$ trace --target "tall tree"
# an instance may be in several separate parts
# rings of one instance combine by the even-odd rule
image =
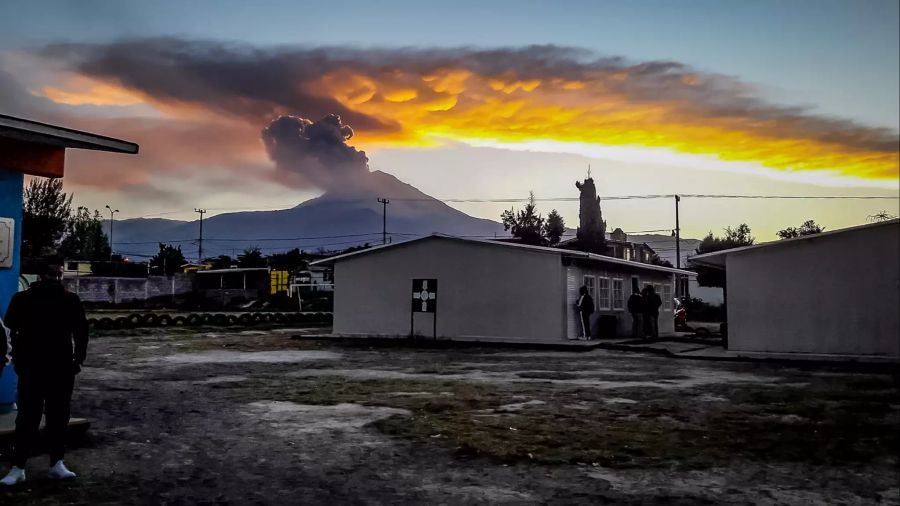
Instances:
[[[501,216],[501,220],[505,229],[511,232],[512,236],[518,238],[523,244],[538,245],[546,245],[547,241],[544,235],[545,227],[545,220],[537,213],[534,193],[530,192],[529,198],[524,208],[517,212],[512,208],[503,212]]]
[[[559,243],[565,231],[565,222],[561,215],[554,209],[548,214],[544,228],[544,235],[551,246],[554,246]]]
[[[179,271],[181,266],[187,263],[185,258],[181,250],[180,246],[175,246],[159,243],[159,252],[149,260],[150,266],[169,276]]]
[[[59,246],[59,252],[65,259],[73,259],[95,261],[107,260],[110,255],[110,247],[108,238],[102,229],[102,219],[98,211],[90,212],[86,207],[80,206],[74,214],[67,220],[66,233]]]
[[[238,255],[238,267],[244,268],[261,267],[266,267],[266,260],[259,247],[254,246],[244,250],[241,254]]]
[[[67,222],[71,213],[71,206],[72,196],[63,192],[63,184],[61,179],[51,179],[35,178],[30,181],[24,192],[22,231],[22,256],[24,262],[30,263],[44,255],[54,252],[66,231]]]
[[[593,179],[589,177],[582,182],[576,182],[576,187],[580,190],[579,225],[576,235],[578,249],[583,251],[600,254],[606,254],[606,223],[603,219],[600,202]]]
[[[715,237],[711,231],[702,241],[697,250],[697,254],[709,253],[722,250],[751,245],[755,242],[755,238],[751,234],[751,228],[746,224],[741,224],[735,228],[727,227],[724,231],[725,233],[723,237]],[[697,279],[699,286],[716,287],[725,288],[725,278],[724,271],[706,267],[695,268],[698,274]]]
[[[282,253],[273,253],[268,256],[268,262],[270,267],[277,270],[284,270],[305,269],[307,265],[306,259],[308,256],[298,248],[293,249]]]
[[[822,232],[826,229],[819,225],[813,220],[806,220],[799,228],[791,227],[778,231],[777,234],[780,239],[786,239],[809,235],[817,234]]]

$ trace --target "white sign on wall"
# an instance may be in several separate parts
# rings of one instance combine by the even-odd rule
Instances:
[[[10,268],[12,267],[15,244],[15,223],[13,219],[9,218],[0,218],[0,268]]]

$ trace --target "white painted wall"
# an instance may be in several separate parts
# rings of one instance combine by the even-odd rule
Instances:
[[[337,261],[335,267],[334,333],[339,335],[404,336],[409,334],[412,278],[438,278],[437,331],[441,337],[485,337],[533,340],[562,339],[565,332],[565,276],[559,255],[459,241],[435,239],[421,241]],[[416,332],[424,336],[432,336],[432,315],[416,312]]]
[[[896,222],[890,225],[870,227],[731,254],[726,259],[729,349],[744,351],[900,356],[900,324],[897,317],[900,304],[900,275],[897,268],[900,255],[900,226]]]

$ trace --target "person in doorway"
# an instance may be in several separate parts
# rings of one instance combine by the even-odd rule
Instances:
[[[627,308],[632,318],[632,338],[642,338],[644,334],[642,326],[643,324],[643,300],[636,280],[633,280],[632,288],[632,292],[627,302]]]
[[[658,327],[659,308],[662,306],[662,300],[656,292],[652,285],[647,285],[642,293],[643,311],[643,316],[645,323],[645,332],[647,337],[655,338],[659,338]]]
[[[582,340],[591,340],[591,331],[590,318],[594,310],[594,302],[592,298],[589,294],[586,286],[582,286],[580,289],[580,295],[576,305],[576,309],[580,317],[582,329]]]
[[[88,341],[88,325],[81,302],[77,295],[67,291],[62,284],[62,260],[57,257],[43,258],[39,267],[41,279],[31,285],[28,290],[15,294],[6,313],[5,323],[11,329],[12,359],[18,378],[18,410],[15,429],[12,468],[0,482],[3,486],[24,482],[26,461],[35,447],[42,415],[45,419],[45,431],[50,460],[48,477],[52,479],[73,479],[76,474],[67,469],[63,461],[65,440],[70,414],[70,405],[75,375],[79,373],[86,356]]]

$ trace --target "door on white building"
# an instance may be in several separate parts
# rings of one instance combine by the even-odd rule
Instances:
[[[580,324],[575,308],[579,295],[578,273],[576,269],[572,267],[567,267],[566,274],[566,281],[567,285],[566,296],[566,320],[567,324],[566,337],[574,339],[581,336]]]

